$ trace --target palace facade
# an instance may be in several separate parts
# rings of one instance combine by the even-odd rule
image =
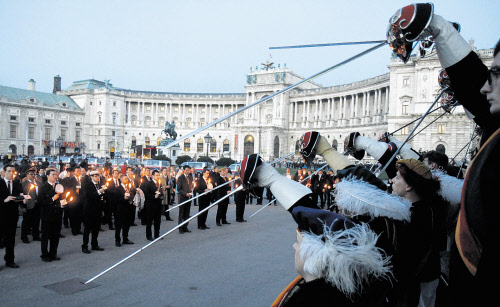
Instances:
[[[54,141],[59,137],[82,146],[80,151],[101,156],[109,156],[110,151],[120,152],[123,157],[133,156],[138,146],[149,148],[156,147],[165,136],[162,132],[166,121],[175,123],[175,129],[179,137],[221,117],[303,80],[302,77],[285,67],[279,66],[253,69],[246,75],[245,93],[182,93],[129,90],[116,87],[110,83],[91,79],[74,82],[69,88],[48,95],[46,99],[60,98],[57,105],[30,104],[31,95],[36,101],[43,100],[39,92],[24,90],[0,87],[0,115],[3,120],[1,127],[0,152],[6,153],[10,146],[32,145],[35,155],[47,150],[47,145],[35,146],[41,132],[43,140]],[[300,136],[306,131],[317,130],[339,151],[343,151],[345,137],[356,130],[365,136],[377,139],[385,132],[391,132],[422,116],[436,98],[440,90],[437,79],[441,68],[436,54],[432,53],[424,58],[414,57],[406,64],[395,58],[389,60],[389,73],[353,83],[329,87],[324,87],[311,81],[306,82],[286,93],[275,96],[259,105],[244,111],[182,142],[175,155],[188,155],[195,159],[206,154],[208,148],[210,158],[228,157],[240,161],[247,153],[259,153],[268,161],[297,150]],[[441,116],[444,111],[439,110],[426,117],[417,131],[424,127],[430,125],[408,143],[416,150],[429,150],[438,148],[445,151],[449,158],[455,156],[470,139],[474,123],[467,117],[462,107],[458,106],[452,113]],[[493,49],[475,50],[488,67],[493,59]],[[25,119],[34,118],[34,132],[28,134],[28,143],[23,135]],[[398,131],[395,137],[404,141],[414,124]],[[63,143],[65,152],[72,153],[76,147],[68,147],[68,143]],[[205,144],[204,137],[208,132],[212,138],[210,145]],[[43,120],[51,118],[58,125],[50,124]],[[61,106],[61,101],[66,101],[68,110]],[[46,133],[48,125],[53,128],[50,134]],[[13,96],[7,93],[15,90],[19,92]],[[458,157],[463,157],[464,151]]]

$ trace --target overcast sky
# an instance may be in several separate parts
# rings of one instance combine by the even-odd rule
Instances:
[[[397,9],[412,2],[396,1],[348,1],[328,0],[300,1],[244,0],[212,1],[169,0],[113,1],[99,0],[45,1],[0,0],[0,85],[27,89],[29,79],[35,79],[37,91],[52,92],[55,74],[61,75],[63,89],[69,87],[73,81],[94,78],[100,80],[109,79],[113,86],[128,89],[152,91],[203,93],[244,93],[247,74],[251,68],[270,60],[306,77],[316,73],[368,48],[366,45],[356,46],[277,50],[268,50],[270,46],[384,39],[389,19]],[[467,40],[473,38],[478,48],[492,48],[500,37],[500,0],[480,1],[444,0],[435,2],[435,13],[462,25],[462,34]],[[390,59],[389,46],[384,47],[316,80],[324,86],[343,84],[376,76],[387,72]]]

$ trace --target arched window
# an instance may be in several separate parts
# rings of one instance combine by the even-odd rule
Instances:
[[[189,152],[190,150],[190,139],[186,139],[185,141],[184,139],[184,150],[185,152]]]
[[[445,146],[443,144],[439,144],[438,146],[437,144],[436,151],[441,153],[444,154],[445,154],[446,150]]]
[[[246,156],[254,153],[254,139],[252,135],[247,135],[244,139],[244,156]]]
[[[33,156],[34,154],[34,147],[33,145],[29,145],[27,151],[28,149],[28,156]]]
[[[336,150],[337,152],[338,150],[338,142],[337,140],[333,140],[332,144],[332,148]]]
[[[157,142],[157,146],[159,146],[161,141],[164,139],[162,137],[158,137]]]
[[[216,149],[217,143],[213,138],[210,142],[210,152],[216,152]]]
[[[146,136],[145,139],[145,145],[150,145],[150,138]]]
[[[200,137],[197,141],[197,152],[203,152],[204,144],[202,137],[201,139]]]
[[[134,148],[136,147],[136,142],[137,144],[136,137],[134,136],[132,136],[132,140],[131,147]]]
[[[279,151],[279,137],[277,136],[275,136],[274,143],[274,157],[278,157],[280,156]]]
[[[9,146],[9,152],[12,154],[16,155],[17,153],[17,149],[16,145],[13,144]]]
[[[230,148],[230,143],[228,139],[225,139],[223,142],[223,152],[229,152]]]

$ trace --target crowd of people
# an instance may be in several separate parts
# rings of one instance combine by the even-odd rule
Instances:
[[[115,246],[120,247],[124,244],[135,244],[128,237],[130,227],[141,225],[145,227],[145,239],[151,241],[159,237],[161,220],[172,221],[169,211],[175,207],[179,209],[178,220],[180,234],[191,232],[185,222],[191,215],[191,205],[198,206],[200,212],[214,202],[218,202],[215,225],[219,226],[231,224],[226,216],[230,197],[220,200],[240,185],[241,181],[226,168],[204,169],[201,174],[194,174],[190,167],[177,168],[150,169],[140,165],[123,165],[113,168],[109,161],[100,168],[94,168],[86,164],[46,165],[38,161],[32,163],[28,161],[19,165],[6,163],[0,173],[0,197],[4,202],[0,207],[0,248],[5,248],[6,267],[17,268],[14,252],[16,230],[21,210],[22,214],[21,231],[21,241],[26,244],[40,240],[41,258],[44,262],[57,261],[61,259],[57,252],[59,240],[65,236],[61,234],[62,227],[69,228],[73,236],[83,235],[81,251],[87,254],[104,250],[99,244],[99,234],[107,227],[114,232]],[[248,191],[240,190],[233,194],[236,207],[236,222],[245,222],[244,213]],[[197,217],[197,225],[200,230],[210,229],[207,222],[208,210]],[[29,168],[23,168],[25,163]]]

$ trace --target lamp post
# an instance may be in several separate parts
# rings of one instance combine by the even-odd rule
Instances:
[[[57,140],[59,149],[59,154],[58,154],[60,157],[61,153],[61,149],[63,141],[63,138],[60,136]]]
[[[208,161],[209,163],[208,156],[210,143],[212,139],[212,138],[209,134],[208,132],[207,134],[204,138],[206,144],[207,142],[207,156],[206,154],[207,160],[206,158],[207,165],[208,167]]]

